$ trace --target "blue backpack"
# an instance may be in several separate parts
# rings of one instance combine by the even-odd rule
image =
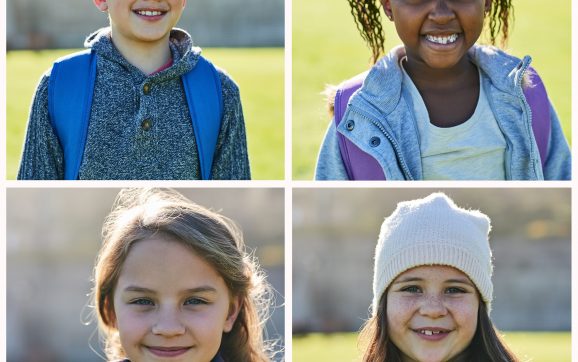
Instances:
[[[77,180],[85,148],[97,67],[97,55],[89,49],[60,58],[54,63],[49,80],[48,94],[48,103],[50,119],[64,152],[64,179],[69,180]],[[211,169],[223,112],[222,93],[220,79],[216,69],[210,62],[203,57],[199,57],[197,64],[192,70],[181,77],[183,83],[197,145],[202,180],[207,180],[211,178]]]

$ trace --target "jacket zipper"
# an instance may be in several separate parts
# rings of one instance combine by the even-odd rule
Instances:
[[[521,69],[520,68],[521,75],[518,80],[516,89],[519,97],[522,101],[523,107],[527,110],[525,122],[528,134],[530,135],[530,140],[531,141],[533,136],[532,121],[532,111],[529,105],[523,92],[522,84],[524,76],[531,62],[523,60]],[[533,146],[535,145],[531,142],[530,142],[531,150],[531,160],[532,166],[534,173],[535,178],[539,179],[537,170],[536,169],[536,165],[535,158],[536,152],[540,152]]]

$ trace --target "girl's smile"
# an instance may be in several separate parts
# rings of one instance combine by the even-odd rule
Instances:
[[[395,279],[390,286],[387,293],[387,318],[389,333],[392,342],[397,346],[404,356],[404,361],[437,362],[445,362],[457,356],[465,350],[472,340],[476,330],[479,299],[476,287],[464,273],[452,267],[435,265],[417,267],[404,272]]]
[[[405,47],[408,60],[409,67],[417,65],[435,69],[448,69],[458,65],[462,65],[468,50],[473,46],[480,36],[483,26],[485,12],[491,4],[491,0],[463,0],[459,1],[439,0],[381,0],[385,13],[394,21],[397,32]]]
[[[155,237],[136,242],[130,250],[121,270],[114,294],[114,310],[120,341],[129,359],[133,362],[160,361],[188,361],[209,362],[218,352],[223,334],[231,330],[239,309],[239,303],[236,298],[232,298],[223,279],[210,264],[191,250],[180,243],[166,238]]]

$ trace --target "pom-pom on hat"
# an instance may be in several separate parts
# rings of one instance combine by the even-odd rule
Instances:
[[[434,193],[425,198],[399,203],[395,211],[383,221],[375,253],[375,261],[373,285],[372,315],[376,315],[380,299],[393,280],[400,274],[414,267],[426,265],[442,265],[454,267],[467,275],[476,286],[489,312],[491,308],[493,285],[491,279],[493,269],[491,252],[488,239],[490,228],[490,219],[480,211],[461,209],[449,197],[442,193]]]

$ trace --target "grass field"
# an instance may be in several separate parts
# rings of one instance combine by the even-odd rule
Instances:
[[[524,362],[562,362],[571,361],[571,337],[569,332],[540,333],[532,332],[505,332],[504,337],[511,350]],[[312,334],[305,337],[299,337],[293,338],[293,362],[314,362],[321,361],[344,362],[360,361],[360,354],[357,348],[357,333],[337,333],[328,335],[318,334]]]
[[[336,84],[365,70],[369,64],[370,54],[358,33],[350,13],[347,1],[320,0],[316,1],[302,0],[293,0],[293,83],[292,87],[293,171],[293,179],[312,179],[317,153],[329,120],[324,99],[321,93],[327,84]],[[515,21],[507,49],[516,56],[531,55],[533,59],[532,65],[537,69],[545,83],[550,97],[562,122],[566,137],[570,140],[571,91],[571,46],[570,39],[571,21],[570,0],[559,0],[544,13],[543,1],[535,0],[515,1]],[[400,43],[389,20],[385,28],[387,50]],[[539,32],[538,28],[548,30]]]
[[[284,178],[284,54],[282,48],[264,49],[228,49],[210,48],[204,50],[204,54],[213,62],[227,71],[239,85],[248,135],[248,146],[253,179],[275,180]],[[8,51],[6,65],[7,79],[7,179],[15,179],[18,169],[29,109],[35,88],[42,74],[49,68],[55,59],[74,50],[49,50],[36,52],[30,51]]]

